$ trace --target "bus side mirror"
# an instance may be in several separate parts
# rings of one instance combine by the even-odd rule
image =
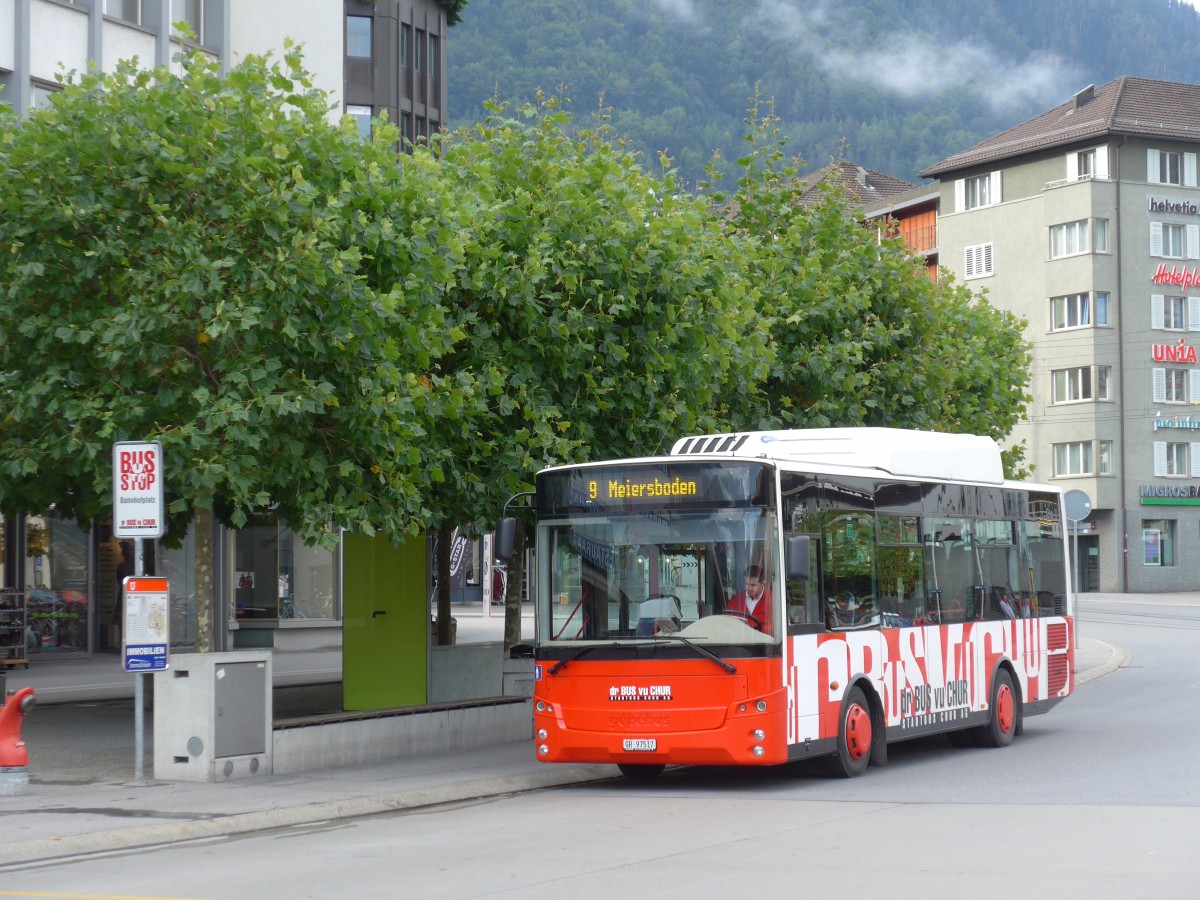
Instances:
[[[785,581],[807,581],[810,577],[810,537],[805,535],[787,537],[785,543]]]
[[[499,520],[496,526],[494,540],[494,556],[499,561],[507,564],[513,558],[516,526],[516,519],[512,517],[504,517]]]

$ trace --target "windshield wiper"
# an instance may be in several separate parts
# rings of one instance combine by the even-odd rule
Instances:
[[[661,634],[655,636],[654,640],[668,640],[681,642],[693,649],[698,653],[712,660],[724,669],[730,674],[734,674],[738,671],[735,666],[729,663],[711,651],[695,643],[690,639],[677,634]]]
[[[586,654],[602,647],[616,647],[627,646],[619,643],[615,642],[611,644],[591,645],[580,648],[574,653],[560,660],[548,670],[548,674],[552,675],[566,666],[569,662],[579,658]]]

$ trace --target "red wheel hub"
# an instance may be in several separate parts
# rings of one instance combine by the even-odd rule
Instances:
[[[855,761],[863,759],[870,753],[872,734],[871,722],[869,712],[859,705],[854,703],[848,710],[846,716],[846,746],[849,756]]]
[[[1008,684],[1001,684],[997,692],[995,715],[1000,731],[1006,735],[1013,730],[1015,711],[1015,703],[1013,693]]]

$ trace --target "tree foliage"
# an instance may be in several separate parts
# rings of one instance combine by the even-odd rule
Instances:
[[[730,229],[755,242],[750,276],[761,292],[760,307],[770,331],[770,372],[760,385],[741,427],[786,428],[870,425],[985,434],[1003,442],[1024,411],[1030,356],[1022,335],[1023,321],[980,300],[945,272],[937,282],[927,278],[923,265],[895,238],[882,237],[874,226],[859,223],[831,185],[817,204],[805,208],[798,201],[804,186],[794,179],[794,166],[785,159],[777,120],[769,106],[755,102],[746,124],[750,150],[739,162],[743,172],[731,201]]]
[[[364,144],[349,123],[331,124],[324,95],[312,89],[296,50],[279,63],[252,56],[225,77],[201,52],[189,55],[179,76],[122,63],[108,76],[86,73],[22,123],[8,117],[0,127],[0,368],[7,382],[0,448],[0,506],[30,513],[54,503],[68,516],[105,519],[111,504],[110,444],[123,439],[163,441],[172,533],[182,535],[195,507],[216,508],[235,526],[268,511],[281,515],[307,540],[331,544],[338,527],[398,536],[423,525],[426,473],[419,448],[445,400],[428,391],[426,373],[456,338],[441,316],[440,294],[461,261],[452,229],[437,217],[448,208],[432,166],[400,165],[387,134]]]
[[[486,123],[451,134],[440,146],[440,172],[458,208],[468,275],[447,294],[450,321],[467,336],[441,363],[444,378],[469,377],[482,400],[465,417],[445,423],[438,436],[453,462],[429,499],[437,521],[488,530],[508,497],[529,487],[532,473],[543,466],[605,456],[646,454],[661,450],[677,433],[707,426],[725,381],[742,377],[737,363],[754,344],[756,315],[739,272],[743,264],[738,243],[726,240],[702,199],[683,193],[669,175],[648,174],[602,124],[578,129],[557,97],[539,97],[537,102],[513,110],[497,108]]]
[[[179,75],[119,64],[111,75],[85,74],[25,120],[0,118],[0,368],[7,388],[0,445],[0,508],[35,513],[54,503],[68,516],[103,520],[111,514],[110,445],[125,438],[163,441],[172,530],[179,536],[194,513],[215,509],[234,527],[266,513],[281,516],[308,542],[334,543],[337,528],[398,539],[424,529],[439,529],[447,562],[452,526],[486,531],[509,496],[530,487],[535,470],[555,463],[664,452],[680,434],[717,429],[877,424],[1005,435],[1021,411],[1027,359],[1018,324],[948,281],[935,284],[901,247],[854,222],[836,196],[810,209],[798,208],[776,118],[752,110],[742,175],[729,197],[686,192],[668,166],[649,170],[603,118],[580,127],[557,95],[514,107],[495,106],[486,120],[397,155],[397,129],[379,121],[368,143],[349,121],[330,123],[327,98],[313,87],[291,48],[280,63],[253,56],[225,76],[200,52],[183,59]],[[445,634],[449,631],[448,565],[442,574]]]

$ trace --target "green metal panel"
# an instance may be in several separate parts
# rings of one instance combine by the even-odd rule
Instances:
[[[399,547],[380,537],[345,535],[343,549],[343,703],[347,712],[426,704],[427,700],[427,668],[430,627],[429,601],[426,595],[427,544],[424,536],[412,538]]]

